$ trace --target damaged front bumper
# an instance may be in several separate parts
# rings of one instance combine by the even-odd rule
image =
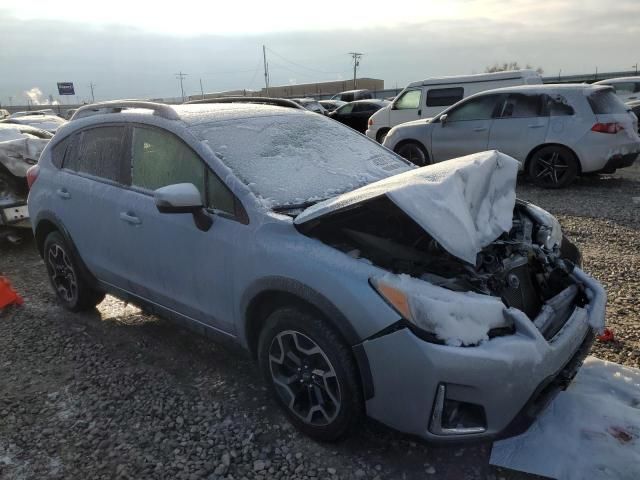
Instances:
[[[522,416],[533,417],[552,398],[552,394],[568,384],[587,353],[594,331],[603,329],[606,294],[598,283],[576,268],[574,278],[585,292],[589,302],[582,307],[574,305],[564,324],[550,337],[543,334],[536,324],[520,311],[509,309],[514,321],[515,334],[496,337],[473,347],[459,347],[430,343],[421,339],[407,328],[402,328],[385,335],[372,337],[361,344],[370,366],[372,389],[372,395],[366,402],[366,409],[369,416],[395,429],[435,442],[445,442],[498,437],[513,433],[515,425]]]

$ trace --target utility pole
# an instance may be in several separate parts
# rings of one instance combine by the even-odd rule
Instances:
[[[200,81],[201,95],[201,99],[204,99],[204,95],[203,88],[202,80],[200,77]]]
[[[631,67],[635,69],[635,75],[639,74],[638,73],[638,63],[637,63]]]
[[[363,55],[363,53],[355,52],[350,52],[348,53],[352,56],[354,67],[353,65],[354,70],[353,83],[353,89],[357,89],[357,68],[359,65],[359,61],[360,59]]]
[[[7,97],[9,98],[9,106],[12,106],[12,101],[13,97],[11,96]]]
[[[91,93],[92,103],[95,103],[94,92],[94,88],[96,85],[91,82],[90,83],[89,85]]]
[[[180,81],[181,95],[182,101],[184,104],[185,98],[183,86],[183,80],[188,74],[183,73],[180,71],[181,72],[174,74],[176,75],[176,79],[179,79]]]
[[[269,83],[268,64],[266,58],[266,47],[267,46],[263,45],[263,53],[264,71],[266,94],[267,98],[269,95]]]

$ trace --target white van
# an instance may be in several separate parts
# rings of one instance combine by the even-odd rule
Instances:
[[[377,111],[369,120],[366,135],[382,143],[389,130],[396,125],[406,122],[435,116],[447,107],[473,94],[492,89],[511,86],[542,84],[542,78],[538,73],[532,70],[515,70],[501,72],[460,76],[454,76],[433,78],[411,83],[400,93],[390,105]]]

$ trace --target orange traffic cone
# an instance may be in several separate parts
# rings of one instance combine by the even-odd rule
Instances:
[[[7,278],[0,276],[0,309],[12,304],[20,305],[23,304],[23,299],[18,293],[13,290],[9,281]]]

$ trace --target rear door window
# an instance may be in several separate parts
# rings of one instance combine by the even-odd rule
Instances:
[[[520,93],[515,93],[509,95],[503,104],[499,116],[501,118],[525,118],[542,116],[543,110],[543,103],[540,95],[535,94],[531,95],[528,95]]]
[[[85,130],[75,135],[72,140],[73,146],[65,157],[63,166],[74,171],[91,175],[123,184],[128,184],[130,170],[128,161],[125,157],[125,147],[127,143],[126,128],[122,126],[105,126]]]
[[[553,117],[556,116],[569,116],[574,114],[575,112],[573,108],[568,101],[565,96],[558,94],[553,95],[543,95],[543,101],[546,114]]]
[[[461,100],[464,96],[464,88],[460,87],[455,87],[453,88],[433,88],[428,90],[426,104],[428,106],[449,106],[454,104]]]
[[[421,92],[420,88],[415,90],[410,90],[403,93],[395,102],[393,108],[396,110],[413,109],[417,109],[420,107],[421,97]]]
[[[627,113],[628,108],[618,97],[612,90],[606,90],[602,91],[597,91],[591,94],[587,98],[594,114],[598,115]]]
[[[372,113],[378,109],[375,105],[366,103],[362,103],[360,104],[356,104],[356,105],[353,110],[354,113],[368,113],[368,112]]]

